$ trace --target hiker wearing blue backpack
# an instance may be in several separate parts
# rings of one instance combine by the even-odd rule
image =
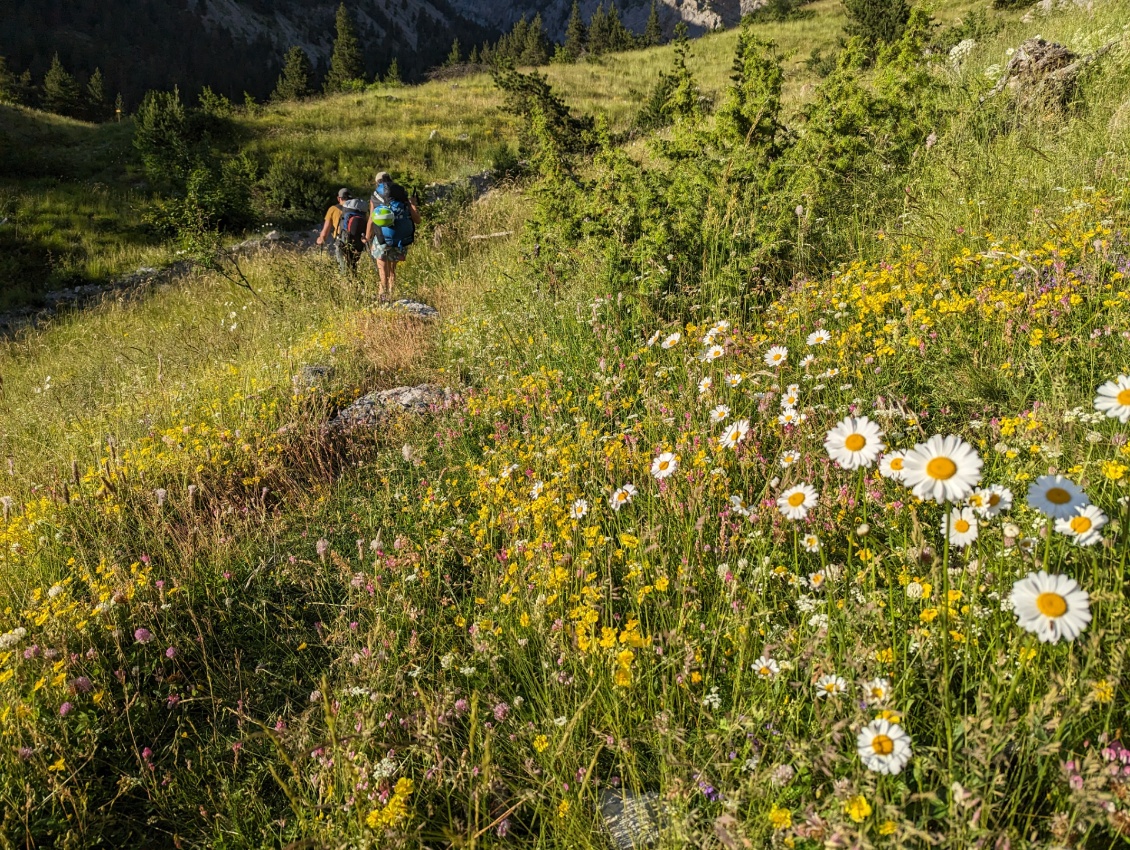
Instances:
[[[328,209],[324,221],[323,228],[316,241],[319,246],[325,244],[327,238],[333,235],[335,256],[342,274],[355,274],[360,256],[364,249],[366,222],[368,217],[366,202],[361,199],[353,199],[350,191],[343,187],[338,192],[338,203]]]
[[[369,203],[369,214],[365,237],[378,270],[380,281],[380,302],[391,301],[396,279],[396,265],[407,258],[407,248],[414,242],[415,230],[421,219],[416,204],[408,195],[404,188],[393,181],[390,173],[382,171],[375,176],[375,189]]]

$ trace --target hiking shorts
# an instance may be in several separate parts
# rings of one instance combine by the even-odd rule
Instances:
[[[371,253],[374,259],[378,260],[382,259],[394,262],[400,262],[405,260],[407,255],[407,249],[392,246],[373,241],[371,248]]]

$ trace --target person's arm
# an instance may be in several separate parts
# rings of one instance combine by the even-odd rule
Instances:
[[[410,216],[414,224],[418,226],[422,223],[422,219],[414,198],[409,201]]]
[[[323,245],[330,232],[331,226],[331,220],[328,214],[324,222],[323,227],[316,241],[316,245]]]
[[[370,243],[373,235],[373,221],[374,205],[371,199],[370,201],[369,208],[369,214],[367,218],[364,240],[366,244]]]

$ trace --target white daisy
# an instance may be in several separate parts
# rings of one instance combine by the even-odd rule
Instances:
[[[995,517],[1002,513],[1011,509],[1013,501],[1013,495],[1010,489],[998,484],[994,484],[989,487],[976,490],[969,498],[969,505],[975,509],[983,518],[990,519]]]
[[[834,674],[827,674],[819,678],[815,684],[817,698],[830,698],[844,693],[847,689],[846,681],[841,677]]]
[[[779,463],[782,468],[787,468],[799,460],[801,456],[799,452],[792,450],[787,450],[782,452],[779,458]]]
[[[787,409],[796,407],[799,402],[799,392],[791,388],[783,394],[780,400],[781,407]]]
[[[780,673],[780,666],[777,661],[765,655],[763,655],[752,664],[752,669],[761,679],[771,679]]]
[[[670,452],[663,452],[655,458],[651,467],[651,473],[654,478],[661,480],[668,477],[674,473],[678,466],[678,462],[674,454]]]
[[[818,536],[812,533],[804,535],[801,539],[802,545],[807,552],[814,553],[820,551],[822,545]]]
[[[959,502],[971,493],[979,481],[983,462],[971,445],[956,436],[933,435],[924,443],[916,445],[905,457],[902,482],[918,497],[924,500],[931,499],[940,503],[947,501]]]
[[[888,679],[882,678],[877,678],[862,683],[861,687],[863,694],[863,700],[868,706],[881,705],[887,702],[890,697],[891,691],[891,685]]]
[[[668,349],[672,348],[680,342],[681,338],[681,332],[674,332],[664,339],[661,345],[662,349]]]
[[[771,367],[778,367],[784,365],[788,356],[788,349],[784,346],[772,346],[766,353],[764,357],[765,363]]]
[[[954,507],[948,516],[943,519],[941,530],[943,535],[948,535],[950,544],[960,548],[966,547],[977,539],[979,527],[974,509],[969,507]]]
[[[871,467],[885,446],[882,441],[883,433],[878,424],[864,417],[849,417],[840,422],[827,434],[824,445],[831,459],[847,470]]]
[[[778,417],[778,423],[784,426],[791,425],[798,425],[807,419],[806,414],[800,412],[793,408],[786,408]]]
[[[857,734],[857,752],[866,767],[876,773],[895,775],[899,774],[909,761],[912,755],[912,751],[910,737],[900,725],[881,718],[872,721]]]
[[[904,469],[905,459],[905,453],[901,451],[893,451],[882,455],[879,462],[879,472],[882,477],[901,482]]]
[[[700,356],[700,360],[704,362],[711,362],[723,356],[725,352],[721,346],[717,345],[710,345]]]
[[[793,520],[803,520],[818,501],[818,494],[810,485],[803,483],[783,492],[777,499],[777,504],[780,511],[786,518]]]
[[[733,511],[738,514],[744,517],[748,517],[752,514],[752,509],[742,496],[735,494],[730,496],[730,504]]]
[[[826,330],[821,328],[808,335],[807,340],[807,345],[812,346],[823,345],[831,340],[831,334]]]
[[[1094,403],[1095,409],[1111,418],[1115,418],[1124,424],[1130,423],[1130,375],[1119,375],[1118,377],[1099,386]]]
[[[587,501],[582,499],[575,500],[570,509],[570,517],[573,519],[580,519],[587,515],[589,507]]]
[[[661,331],[655,331],[652,336],[648,339],[647,344],[648,347],[652,347],[659,339],[661,335]]]
[[[741,384],[744,376],[740,373],[734,373],[725,375],[725,381],[731,388],[735,388]]]
[[[739,419],[729,426],[720,438],[720,445],[737,450],[737,446],[746,436],[750,428],[749,420],[745,419]]]
[[[1093,505],[1087,505],[1076,508],[1076,515],[1068,519],[1063,518],[1055,520],[1055,531],[1070,536],[1078,546],[1090,546],[1101,541],[1100,529],[1107,523],[1108,519],[1101,509]]]
[[[810,365],[815,361],[815,356],[810,353],[801,358],[798,365],[802,368],[806,368]]]
[[[544,488],[544,483],[539,480],[535,481],[530,490],[530,498],[536,500],[540,496]]]
[[[1038,478],[1028,489],[1027,500],[1030,507],[1054,519],[1069,519],[1074,515],[1077,508],[1089,504],[1089,499],[1081,489],[1071,481],[1059,475],[1045,475]]]
[[[700,395],[708,393],[711,389],[713,385],[713,379],[708,376],[701,379],[698,385],[698,391]]]
[[[814,591],[818,591],[822,590],[826,583],[827,578],[826,574],[820,571],[815,571],[817,572],[810,573],[807,577],[808,586]]]
[[[631,484],[626,484],[613,492],[609,500],[610,507],[614,510],[618,511],[623,506],[630,503],[637,491],[636,487]]]
[[[727,405],[719,404],[710,411],[709,417],[711,422],[716,424],[726,419],[730,413],[730,409]]]
[[[1072,640],[1084,631],[1091,620],[1088,593],[1080,587],[1074,579],[1063,575],[1051,575],[1042,570],[1037,573],[1031,572],[1013,585],[1010,600],[1019,625],[1026,630],[1035,633],[1041,642],[1057,643],[1060,639]]]

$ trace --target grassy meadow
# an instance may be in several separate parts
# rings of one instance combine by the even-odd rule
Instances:
[[[373,306],[373,269],[346,280],[326,254],[262,253],[242,262],[251,291],[208,272],[60,319],[0,345],[0,438],[7,461],[0,540],[0,847],[365,848],[607,847],[600,804],[608,794],[654,794],[660,847],[1116,848],[1130,843],[1128,583],[1130,488],[1130,2],[1110,0],[1022,20],[1008,12],[959,67],[942,60],[930,70],[946,80],[936,134],[897,178],[907,201],[888,221],[848,209],[835,224],[847,248],[832,266],[802,267],[754,308],[705,262],[698,288],[677,308],[608,282],[596,243],[577,237],[570,274],[545,285],[522,229],[545,195],[537,184],[504,186],[425,231],[400,273],[401,294],[438,306],[442,319],[430,324]],[[469,78],[265,109],[246,120],[258,151],[337,152],[342,182],[363,184],[375,163],[431,179],[473,173],[518,130],[485,79]],[[1036,33],[1083,53],[1114,42],[1083,78],[1074,108],[1021,119],[980,100],[1014,47]],[[671,59],[664,47],[546,71],[568,102],[629,127],[638,94]],[[340,437],[323,427],[334,411],[369,390],[428,382],[452,388],[451,406]],[[842,22],[837,4],[819,0],[808,17],[767,28],[786,55],[786,110],[798,111],[817,82],[802,62],[813,46],[834,45]],[[704,91],[723,93],[738,36],[722,32],[694,42],[692,70]],[[318,382],[294,381],[306,365],[332,367]],[[120,133],[67,122],[60,134]],[[937,10],[950,20],[973,3]]]

